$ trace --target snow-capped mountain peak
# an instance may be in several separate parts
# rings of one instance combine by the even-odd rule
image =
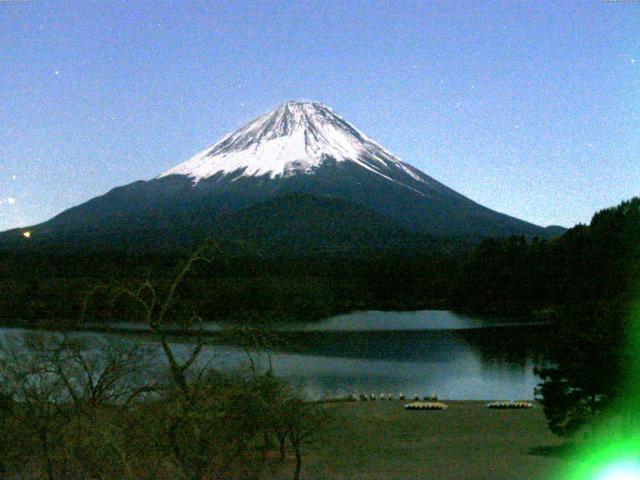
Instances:
[[[327,160],[338,162],[352,162],[395,183],[400,183],[392,173],[399,169],[418,181],[425,181],[418,171],[401,161],[336,114],[328,107],[320,103],[290,101],[280,106],[276,109],[253,120],[212,146],[183,163],[161,174],[158,178],[174,175],[180,175],[192,178],[195,184],[204,179],[217,175],[225,176],[231,174],[235,177],[250,176],[286,177],[297,174],[312,174]]]
[[[459,238],[518,234],[546,237],[550,234],[544,229],[483,207],[395,157],[324,105],[317,103],[289,102],[257,118],[186,162],[149,181],[139,181],[115,188],[103,195],[65,211],[43,224],[28,227],[38,241],[66,247],[74,245],[81,249],[95,244],[136,251],[150,247],[163,252],[175,245],[195,246],[203,237],[267,241],[256,248],[261,252],[277,245],[276,251],[307,255],[307,246],[321,256],[350,254],[355,239],[365,237],[366,252],[388,248],[397,253],[423,235]],[[5,238],[12,245],[25,243],[22,229],[0,236],[0,248]]]

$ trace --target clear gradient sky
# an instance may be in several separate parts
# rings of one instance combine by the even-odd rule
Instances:
[[[401,1],[227,2],[148,0],[1,0],[0,5],[0,230],[41,222],[63,210],[123,184],[155,176],[210,145],[245,122],[287,100],[311,100],[323,102],[396,155],[459,192],[489,207],[541,225],[588,222],[593,212],[640,193],[640,2],[587,0],[571,1]]]

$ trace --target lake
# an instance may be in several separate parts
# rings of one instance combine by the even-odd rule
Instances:
[[[320,322],[278,326],[285,339],[267,351],[249,353],[260,369],[272,364],[276,374],[301,387],[310,399],[344,396],[353,393],[390,393],[397,397],[401,392],[410,397],[436,394],[439,398],[457,400],[532,399],[538,379],[533,372],[535,360],[540,357],[546,326],[539,324],[527,324],[461,315],[446,311],[426,311],[414,312],[391,312],[369,311],[336,316]],[[212,360],[215,365],[228,371],[248,366],[247,353],[240,347],[222,345],[208,345],[204,350],[203,361]],[[187,351],[188,345],[181,343],[173,345],[178,351]],[[121,326],[130,329],[139,329],[141,325],[129,323]],[[220,330],[221,325],[209,324],[207,330]],[[6,335],[16,329],[0,329],[0,335]],[[107,335],[102,333],[84,333],[84,335]]]

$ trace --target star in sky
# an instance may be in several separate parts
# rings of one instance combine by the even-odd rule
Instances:
[[[544,2],[518,2],[506,11],[478,1],[475,14],[461,22],[460,10],[418,1],[413,8],[352,8],[347,1],[342,8],[319,9],[301,2],[297,9],[253,6],[250,19],[242,2],[225,2],[225,8],[200,7],[194,2],[154,2],[122,2],[123,8],[85,1],[81,10],[71,2],[56,2],[56,8],[48,10],[42,1],[0,17],[0,31],[8,33],[3,64],[5,90],[16,92],[0,109],[0,124],[6,125],[2,148],[3,186],[0,196],[0,231],[19,226],[16,215],[24,208],[25,224],[37,224],[76,204],[119,185],[150,177],[203,145],[216,140],[250,115],[273,108],[284,99],[306,97],[322,100],[402,158],[460,192],[489,207],[539,224],[588,222],[595,211],[637,194],[638,172],[634,157],[636,136],[628,103],[612,95],[601,95],[599,103],[591,101],[595,92],[630,91],[640,71],[640,49],[628,33],[634,31],[638,9],[601,8],[600,2],[577,2],[579,6],[554,1],[555,16]],[[597,192],[582,188],[572,171],[591,139],[614,137],[616,142],[600,142],[586,151],[602,160],[579,164]],[[99,167],[142,146],[148,146],[135,162],[107,171]],[[509,189],[492,189],[478,179],[500,170],[502,161],[516,166],[494,180],[510,185]],[[64,176],[72,161],[81,181],[50,181]],[[98,119],[103,149],[83,141],[94,136],[98,124],[86,118]],[[569,144],[577,147],[563,162],[558,163],[554,153]],[[546,176],[536,187],[522,179],[535,170]],[[451,167],[470,157],[482,159],[458,171]],[[126,114],[131,123],[145,128],[124,129],[120,119]],[[142,29],[131,15],[149,23]],[[20,197],[10,206],[8,195]],[[222,65],[225,74],[211,74]],[[555,121],[570,127],[552,128]],[[395,121],[384,121],[393,110]],[[530,119],[516,130],[519,119]],[[415,132],[419,141],[406,141]],[[95,62],[96,50],[105,58]],[[310,68],[321,62],[322,71]],[[12,180],[11,168],[20,178]],[[23,62],[26,52],[33,61]],[[151,41],[157,48],[144,48]],[[172,141],[165,141],[170,128]],[[397,75],[403,67],[408,75]]]

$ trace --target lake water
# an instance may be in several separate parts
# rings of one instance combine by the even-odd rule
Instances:
[[[544,336],[544,325],[522,324],[460,315],[445,311],[395,312],[370,311],[338,316],[316,323],[280,326],[287,339],[265,352],[249,352],[260,369],[271,364],[278,375],[301,387],[309,399],[342,396],[352,393],[392,393],[395,397],[401,392],[408,396],[434,394],[443,399],[462,400],[531,399],[539,379],[533,373],[534,363],[539,354]],[[248,363],[247,353],[239,347],[211,345],[204,350],[203,361],[211,360],[218,368],[231,370],[246,367]],[[176,350],[185,351],[190,347],[184,344],[174,344]],[[13,329],[0,329],[0,335],[7,335]],[[218,330],[220,325],[208,325],[208,330]],[[140,325],[127,323],[126,328],[135,329]],[[86,333],[93,336],[105,334]]]
[[[478,328],[501,325],[510,325],[514,323],[504,319],[483,318],[466,315],[443,310],[426,310],[422,311],[397,312],[381,311],[365,311],[335,316],[319,322],[302,323],[283,325],[279,328],[284,330],[305,331],[404,331],[427,330],[452,330]]]

